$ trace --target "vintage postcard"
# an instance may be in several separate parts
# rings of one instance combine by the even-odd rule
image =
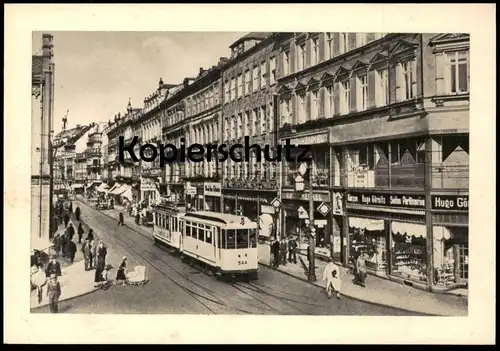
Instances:
[[[5,236],[6,308],[7,343],[90,343],[380,343],[384,342],[487,343],[493,342],[494,272],[494,141],[494,67],[493,6],[473,5],[316,5],[249,6],[245,5],[155,6],[10,6],[6,10],[6,125],[6,209],[7,229],[17,234]],[[12,309],[27,306],[20,320]],[[77,335],[83,328],[91,333],[84,339]],[[31,123],[28,127],[27,105],[31,105]]]

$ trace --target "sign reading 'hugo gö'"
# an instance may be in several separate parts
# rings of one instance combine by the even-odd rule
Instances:
[[[425,196],[415,195],[381,194],[358,193],[354,194],[347,194],[347,203],[380,206],[395,207],[418,208],[425,208]]]
[[[432,209],[441,210],[460,210],[464,211],[468,210],[468,202],[469,200],[468,195],[433,195],[432,198]]]

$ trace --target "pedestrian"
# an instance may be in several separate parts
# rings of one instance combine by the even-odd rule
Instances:
[[[54,254],[51,258],[51,260],[48,264],[46,268],[46,276],[49,277],[53,274],[56,274],[56,276],[60,276],[62,275],[60,263],[56,260],[56,256]]]
[[[288,246],[288,262],[296,264],[297,262],[296,251],[298,246],[296,241],[295,238],[292,237],[289,241]]]
[[[67,228],[66,229],[66,234],[67,234],[70,241],[72,240],[75,233],[75,228],[73,227],[73,223],[70,222]]]
[[[94,239],[90,243],[90,268],[91,270],[95,268],[96,266],[97,247],[97,246]]]
[[[87,238],[89,241],[93,241],[94,240],[94,236],[93,229],[89,229],[87,236]]]
[[[61,293],[61,287],[56,274],[51,274],[50,279],[47,285],[47,295],[49,299],[50,309],[51,313],[58,313],[58,306],[59,300]]]
[[[272,268],[274,265],[274,254],[275,256],[274,247],[274,238],[271,238],[270,245],[269,243],[270,253],[270,261],[269,263]]]
[[[286,266],[287,262],[288,245],[287,240],[285,237],[281,239],[279,253],[280,251],[280,261],[282,265]]]
[[[280,255],[280,244],[278,240],[276,239],[275,239],[272,245],[273,245],[274,259],[274,267],[277,268],[279,267]]]
[[[82,242],[82,237],[84,233],[84,231],[83,226],[81,221],[78,226],[77,233],[78,231],[78,243],[81,244]]]
[[[53,240],[54,246],[55,255],[58,257],[60,256],[61,248],[62,244],[62,240],[61,239],[60,234],[56,234]]]
[[[70,214],[73,213],[73,206],[71,201],[68,208],[68,210]]]
[[[366,259],[364,254],[360,254],[357,259],[356,262],[356,282],[363,287],[366,287],[366,282],[365,284],[366,276]]]
[[[104,280],[103,278],[103,274],[106,268],[105,259],[106,261],[107,250],[102,241],[99,243],[99,247],[97,250],[97,260],[94,284],[95,287],[101,285]]]
[[[77,247],[75,243],[73,241],[69,241],[69,253],[68,251],[70,262],[73,263],[74,261],[74,259],[77,251]]]
[[[64,225],[65,223],[65,228],[69,226],[68,225],[70,220],[69,214],[66,212],[65,212],[63,217]]]
[[[91,268],[91,251],[90,242],[87,238],[83,243],[82,248],[83,255],[84,257],[84,261],[85,271],[89,271]]]
[[[31,280],[32,284],[36,287],[37,291],[37,295],[38,303],[41,303],[43,298],[43,286],[46,284],[47,280],[46,274],[44,271],[43,267],[43,263],[39,259],[38,262],[34,267],[33,265]]]
[[[119,217],[118,226],[124,226],[124,217],[122,212],[119,212]]]
[[[325,287],[328,298],[331,298],[332,288],[336,293],[338,299],[340,298],[341,284],[340,272],[340,268],[333,262],[333,258],[329,258],[329,263],[325,266],[323,274],[323,280],[326,284]]]
[[[79,207],[78,206],[75,210],[75,216],[77,221],[81,221],[80,220],[81,211]]]
[[[117,271],[116,279],[116,283],[120,282],[121,283],[124,285],[127,279],[126,274],[126,269],[127,257],[125,256],[123,256],[122,261]]]

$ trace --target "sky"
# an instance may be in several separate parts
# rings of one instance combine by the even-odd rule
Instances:
[[[130,97],[133,108],[142,108],[144,99],[157,89],[160,76],[167,84],[180,84],[185,77],[197,77],[200,67],[207,69],[218,63],[220,57],[230,57],[229,46],[246,32],[77,32],[73,31],[59,32],[48,32],[53,35],[55,71],[54,132],[59,132],[62,127],[62,119],[68,109],[68,128],[93,122],[107,121],[119,112],[124,113]],[[41,54],[42,32],[33,32],[32,49],[33,54]]]

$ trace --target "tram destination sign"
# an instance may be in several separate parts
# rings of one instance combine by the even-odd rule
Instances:
[[[468,211],[469,208],[468,205],[469,198],[468,195],[434,195],[431,197],[432,201],[432,209],[437,210],[449,210]]]
[[[350,204],[359,204],[371,206],[389,207],[406,208],[416,208],[421,209],[425,208],[425,196],[421,195],[406,195],[392,194],[370,193],[348,193],[346,201]]]

